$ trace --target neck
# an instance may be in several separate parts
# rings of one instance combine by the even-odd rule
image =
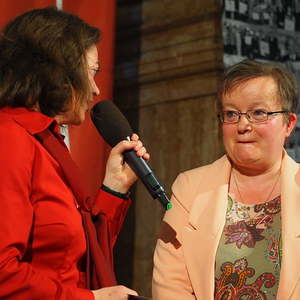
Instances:
[[[246,204],[256,204],[266,202],[270,200],[274,197],[280,194],[280,187],[279,180],[281,168],[281,164],[282,160],[280,159],[274,164],[270,167],[265,169],[260,172],[249,172],[248,169],[242,168],[233,164],[232,169],[231,177],[230,181],[229,192],[234,195],[235,199]]]
[[[231,164],[234,172],[235,172],[237,176],[242,177],[261,177],[259,178],[266,177],[272,177],[280,172],[280,171],[283,155],[277,159],[274,163],[270,164],[262,164],[258,165],[252,164],[250,166],[244,165],[239,165],[231,161]]]
[[[241,172],[241,170],[233,166],[229,185],[229,193],[231,193],[236,200],[245,204],[255,204],[264,203],[269,201],[273,199],[280,194],[280,175],[281,161],[270,168],[254,176],[254,175],[246,173]]]
[[[262,180],[264,179],[265,180],[269,178],[275,178],[273,177],[280,173],[281,165],[281,160],[277,162],[276,163],[276,164],[267,169],[261,170],[256,170],[255,172],[251,170],[250,171],[250,172],[246,169],[233,165],[232,170],[238,178],[243,179],[251,178],[253,179]]]

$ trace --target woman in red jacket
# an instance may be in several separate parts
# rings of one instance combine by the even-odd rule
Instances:
[[[128,294],[136,294],[136,292],[121,286],[106,287],[91,291],[87,282],[93,280],[86,272],[86,266],[91,263],[86,241],[86,228],[83,227],[82,208],[68,178],[74,175],[64,169],[65,160],[72,164],[58,127],[63,124],[81,124],[92,101],[92,96],[100,93],[93,77],[99,68],[96,44],[99,40],[100,33],[98,29],[87,24],[76,16],[51,8],[31,10],[14,19],[6,26],[0,39],[0,212],[0,298],[7,300],[84,300],[127,299]],[[123,164],[122,152],[128,149],[135,149],[138,155],[148,159],[149,155],[135,134],[130,141],[122,141],[113,148],[108,160],[107,169],[102,188],[94,201],[90,202],[87,209],[95,216],[100,215],[109,246],[113,245],[130,202],[127,198],[126,194],[136,177],[126,164]],[[45,131],[52,138],[51,143],[58,147],[63,155],[57,158],[46,146],[47,142],[40,138]]]

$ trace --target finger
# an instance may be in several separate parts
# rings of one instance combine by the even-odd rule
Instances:
[[[149,153],[145,153],[143,156],[143,157],[147,162],[150,158],[150,154]]]
[[[134,149],[137,153],[143,146],[143,144],[140,140],[135,143],[137,143],[135,147],[134,148]]]
[[[124,286],[121,286],[124,293],[131,295],[136,295],[137,297],[138,293],[136,291],[131,289]]]
[[[138,295],[138,293],[136,291],[132,290],[130,290],[130,291],[126,293],[129,295],[139,296]]]
[[[139,136],[135,133],[133,133],[131,137],[131,140],[134,141],[138,141],[139,140]]]
[[[112,148],[112,152],[120,154],[124,152],[126,150],[135,149],[133,148],[137,145],[137,141],[128,141],[124,140],[120,142],[117,145]]]
[[[136,153],[138,156],[142,156],[147,153],[146,148],[144,147],[141,148],[136,151]]]

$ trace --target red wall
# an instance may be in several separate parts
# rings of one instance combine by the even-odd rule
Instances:
[[[0,3],[0,27],[2,28],[9,20],[22,13],[26,11],[31,9],[44,7],[49,6],[56,6],[56,1],[54,0],[29,0],[13,1],[1,0]]]

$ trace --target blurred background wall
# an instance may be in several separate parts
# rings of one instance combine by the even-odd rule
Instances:
[[[218,133],[218,127],[214,105],[218,79],[223,70],[223,50],[221,24],[221,6],[218,0],[183,0],[179,1],[163,0],[140,1],[128,0],[119,0],[117,7],[116,48],[114,100],[128,118],[143,140],[152,157],[150,163],[169,194],[171,185],[179,172],[211,162],[221,155],[223,151]],[[139,182],[135,190],[135,201],[120,238],[116,251],[118,280],[138,290],[142,294],[150,296],[152,269],[152,256],[163,213],[160,204],[151,199]]]

